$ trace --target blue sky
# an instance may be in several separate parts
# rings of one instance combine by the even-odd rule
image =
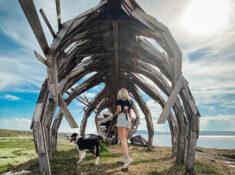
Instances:
[[[208,130],[235,131],[235,34],[235,16],[228,12],[235,11],[235,2],[231,0],[212,0],[203,0],[203,5],[201,0],[136,0],[145,11],[155,17],[169,28],[176,40],[183,54],[183,74],[186,77],[202,116],[201,119],[201,130]],[[28,130],[41,84],[46,76],[46,69],[35,58],[33,54],[33,49],[42,52],[20,7],[18,1],[14,0],[1,0],[0,3],[0,100],[0,128],[19,129]],[[100,1],[96,0],[62,0],[62,21],[68,20],[89,8],[94,6]],[[55,31],[57,28],[54,0],[35,0],[36,9],[43,8],[53,26]],[[147,103],[151,109],[155,125],[155,130],[162,131],[169,131],[168,125],[157,125],[156,122],[161,110],[158,104],[143,94]],[[82,109],[83,105],[74,100],[69,107],[79,124],[83,114]],[[99,86],[90,90],[86,94],[91,100],[103,86]],[[53,40],[48,30],[42,20],[41,21],[49,43]],[[88,132],[94,132],[94,128],[93,115],[89,120],[89,125]],[[63,121],[60,131],[65,131],[70,130],[67,122]],[[141,114],[141,124],[139,129],[146,129],[143,114]],[[202,9],[212,9],[209,13]],[[199,10],[197,4],[201,5]],[[216,10],[219,6],[221,10]],[[214,15],[213,10],[217,12]]]

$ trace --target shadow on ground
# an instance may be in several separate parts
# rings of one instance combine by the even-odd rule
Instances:
[[[119,145],[108,148],[111,151],[103,152],[101,153],[100,164],[99,166],[95,166],[95,161],[93,155],[87,154],[86,158],[81,164],[77,165],[78,157],[78,153],[76,149],[62,150],[55,153],[51,162],[51,170],[53,175],[73,175],[77,174],[82,175],[121,175],[125,174],[144,175],[181,175],[185,174],[184,166],[179,166],[175,165],[175,157],[171,157],[171,150],[167,148],[162,148],[158,147],[151,152],[149,152],[142,148],[136,147],[130,147],[131,156],[134,160],[129,168],[128,172],[121,171],[122,162],[120,162],[121,156],[119,149]],[[197,174],[230,174],[229,171],[224,171],[224,169],[219,169],[212,165],[207,163],[197,162],[195,167]],[[31,174],[40,174],[39,169],[38,159],[34,159],[25,163],[11,168],[11,170],[15,171],[19,171],[23,169],[31,171]]]
[[[78,165],[77,164],[78,158],[78,154],[76,149],[70,149],[72,150],[64,151],[59,151],[54,154],[51,163],[51,168],[52,174],[60,175],[64,174],[68,175],[69,173],[70,175],[77,174],[88,174],[86,175],[95,174],[101,175],[106,174],[110,174],[112,173],[107,171],[112,170],[113,170],[112,175],[115,170],[120,171],[120,167],[122,166],[122,163],[118,161],[116,162],[111,162],[109,161],[113,159],[121,156],[120,154],[116,153],[102,153],[102,156],[100,165],[96,166],[95,166],[94,162],[95,162],[93,155],[89,154],[88,154],[83,162]],[[23,169],[26,170],[31,171],[31,174],[40,174],[39,169],[38,159],[34,159],[27,162],[11,168],[12,171],[19,171]],[[106,160],[109,160],[108,163],[105,163]]]

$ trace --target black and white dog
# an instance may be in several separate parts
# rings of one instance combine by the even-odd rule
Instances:
[[[75,146],[76,145],[79,152],[79,161],[77,162],[78,164],[85,158],[86,152],[87,150],[94,154],[96,158],[95,163],[95,165],[97,165],[99,164],[100,148],[100,139],[98,138],[85,138],[78,136],[78,134],[77,133],[73,133],[70,137],[70,142],[74,142]]]

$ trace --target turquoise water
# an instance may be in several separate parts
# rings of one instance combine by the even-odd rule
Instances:
[[[199,138],[197,142],[197,146],[201,147],[210,148],[230,149],[235,149],[235,135],[200,135]],[[159,146],[171,146],[171,136],[168,134],[164,135],[154,135],[154,137],[153,144]],[[140,134],[145,138],[147,138],[147,134]]]

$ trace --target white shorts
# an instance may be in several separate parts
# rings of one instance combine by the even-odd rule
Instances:
[[[127,117],[126,119],[126,114],[122,112],[123,113],[119,113],[117,117],[117,125],[115,126],[120,127],[131,128],[131,122],[128,116]]]

